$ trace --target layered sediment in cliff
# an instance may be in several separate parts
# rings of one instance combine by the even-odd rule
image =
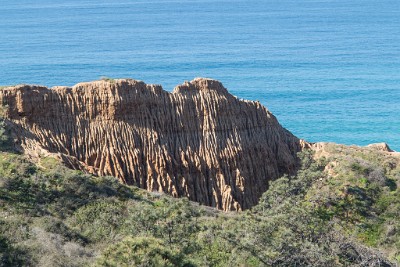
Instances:
[[[59,154],[66,163],[75,168],[83,169],[99,175],[112,175],[118,177],[122,182],[133,185],[152,191],[165,192],[177,197],[185,196],[194,201],[226,210],[239,210],[248,208],[256,204],[261,194],[267,190],[269,181],[285,173],[293,172],[296,167],[296,154],[301,148],[300,140],[281,126],[273,115],[258,102],[240,100],[230,94],[218,81],[206,79],[196,79],[176,87],[172,93],[167,92],[157,85],[148,85],[139,81],[125,79],[121,80],[100,81],[78,84],[71,88],[63,87],[18,86],[6,88],[0,91],[0,102],[3,106],[3,114],[19,147],[31,154],[41,150]]]

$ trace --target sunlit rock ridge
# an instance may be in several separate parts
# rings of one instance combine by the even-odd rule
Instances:
[[[210,79],[198,78],[176,87],[172,93],[165,91],[158,85],[147,85],[143,82],[130,79],[106,80],[80,83],[72,87],[58,87],[48,88],[40,86],[22,85],[1,89],[0,94],[3,115],[15,141],[15,146],[28,155],[37,156],[45,152],[54,153],[70,166],[99,175],[113,175],[125,183],[153,191],[167,193],[177,197],[185,196],[194,201],[225,210],[243,210],[256,205],[261,195],[268,187],[268,181],[295,170],[297,161],[296,154],[301,148],[303,142],[281,126],[273,115],[258,102],[240,100],[229,93],[220,82]]]

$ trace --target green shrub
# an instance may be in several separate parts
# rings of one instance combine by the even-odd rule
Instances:
[[[116,82],[115,79],[104,76],[103,75],[100,79],[103,81],[106,81],[113,84],[114,83]]]
[[[13,247],[8,241],[7,239],[6,239],[0,235],[0,266],[16,266],[14,267],[22,266],[26,266],[29,261],[30,256],[27,252],[21,249]]]
[[[174,266],[195,266],[189,262],[179,250],[168,247],[162,240],[151,237],[135,237],[137,238],[128,237],[118,243],[110,246],[103,254],[97,262],[97,266],[114,266],[118,267],[129,266],[158,266],[163,267]]]
[[[102,200],[91,203],[82,207],[76,211],[69,221],[69,224],[76,229],[79,233],[87,238],[92,242],[97,242],[108,239],[113,240],[118,232],[121,225],[124,221],[126,216],[126,208],[123,203],[113,199],[108,199],[106,200]]]

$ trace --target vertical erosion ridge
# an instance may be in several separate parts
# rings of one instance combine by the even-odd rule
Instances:
[[[221,83],[214,80],[199,78],[176,87],[172,93],[165,91],[158,85],[148,85],[139,81],[127,79],[81,83],[71,88],[65,87],[54,87],[50,89],[44,87],[23,85],[1,89],[0,98],[3,108],[2,113],[11,129],[17,145],[27,153],[33,154],[40,150],[56,153],[72,167],[86,170],[99,175],[112,175],[119,178],[123,183],[140,187],[149,191],[164,192],[176,197],[185,196],[194,201],[225,210],[243,210],[257,204],[259,197],[267,190],[269,181],[285,173],[293,172],[296,167],[296,154],[300,149],[301,141],[281,126],[273,115],[258,102],[240,100],[228,93]]]

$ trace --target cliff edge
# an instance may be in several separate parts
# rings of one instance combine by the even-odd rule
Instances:
[[[15,145],[28,154],[34,155],[42,151],[56,153],[71,167],[88,171],[98,175],[112,175],[119,178],[123,183],[134,185],[151,191],[164,192],[177,197],[185,196],[194,201],[225,210],[242,210],[257,204],[259,197],[267,190],[269,181],[283,174],[295,171],[297,162],[296,154],[301,148],[303,142],[281,126],[273,115],[258,102],[240,100],[228,93],[221,83],[214,80],[199,78],[176,87],[172,93],[165,91],[158,85],[149,85],[132,79],[106,80],[78,84],[72,87],[54,87],[50,89],[45,87],[25,85],[5,88],[0,91],[0,103],[2,103],[2,112],[15,140]]]

